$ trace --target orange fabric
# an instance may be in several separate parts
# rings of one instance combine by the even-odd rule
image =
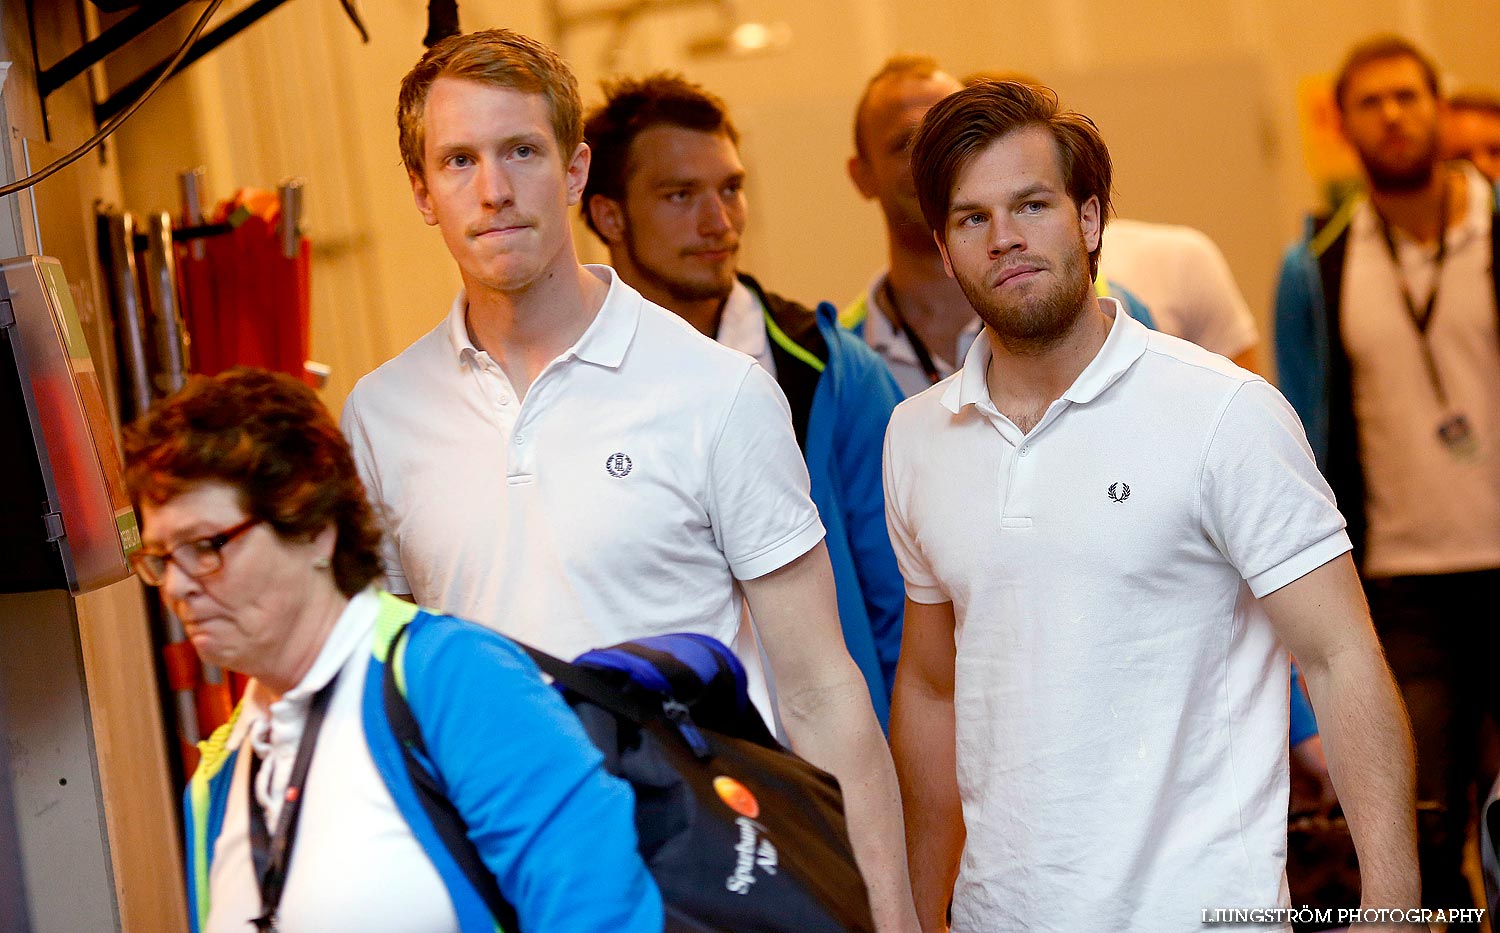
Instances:
[[[171,689],[175,691],[193,690],[198,680],[199,670],[198,658],[190,642],[183,641],[164,646],[162,650],[165,666],[166,678]]]
[[[212,734],[215,729],[227,722],[233,711],[234,700],[227,683],[212,684],[203,682],[196,690],[196,701],[200,733],[205,737]]]

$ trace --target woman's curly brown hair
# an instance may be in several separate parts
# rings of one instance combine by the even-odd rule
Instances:
[[[380,532],[348,445],[325,407],[309,387],[288,376],[252,368],[236,368],[212,377],[193,376],[183,390],[159,402],[124,431],[127,488],[136,507],[145,499],[158,505],[200,483],[220,482],[237,490],[247,515],[264,521],[285,539],[308,539],[330,524],[337,530],[332,566],[336,586],[347,596],[353,596],[382,573],[379,555]]]

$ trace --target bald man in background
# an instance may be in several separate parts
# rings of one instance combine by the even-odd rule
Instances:
[[[956,282],[947,275],[936,244],[918,206],[909,160],[911,142],[928,108],[963,86],[928,55],[898,55],[888,60],[869,82],[856,108],[854,134],[855,152],[846,165],[851,179],[863,198],[878,202],[885,221],[889,266],[875,277],[870,286],[840,313],[840,323],[860,334],[886,362],[906,395],[910,396],[952,373],[982,325]]]

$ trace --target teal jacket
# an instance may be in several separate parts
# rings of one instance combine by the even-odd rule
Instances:
[[[603,760],[562,698],[544,683],[529,657],[507,639],[480,626],[424,610],[383,593],[362,696],[362,723],[372,758],[397,807],[448,889],[462,933],[495,933],[496,923],[437,835],[420,804],[385,713],[382,684],[390,644],[404,625],[412,629],[396,654],[396,672],[441,783],[470,828],[470,836],[526,931],[661,933],[664,911],[659,890],[637,852],[632,788],[602,770]],[[189,910],[192,933],[203,930],[210,912],[209,879],[215,844],[223,825],[238,751],[226,745],[241,711],[238,707],[231,719],[200,746],[202,758],[184,793]]]

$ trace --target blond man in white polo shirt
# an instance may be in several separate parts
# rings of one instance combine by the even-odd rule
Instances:
[[[1417,907],[1411,740],[1399,699],[1370,627],[1340,516],[1290,408],[1264,380],[1184,341],[1148,330],[1091,290],[1111,187],[1109,154],[1090,120],[1058,109],[1051,92],[1020,83],[981,83],[933,106],[914,145],[913,168],[921,207],[951,274],[987,325],[958,372],[898,407],[888,433],[885,466],[888,521],[909,594],[891,737],[904,798],[915,897],[924,930],[942,930],[951,897],[953,930],[1197,931],[1216,909],[1286,906],[1287,652],[1296,652],[1319,711],[1332,774],[1356,840],[1367,907]]]
[[[575,76],[547,46],[506,29],[451,37],[432,47],[403,81],[398,113],[403,155],[419,212],[443,233],[464,285],[445,322],[356,385],[343,416],[360,471],[388,526],[385,571],[392,591],[481,622],[563,657],[628,638],[692,630],[734,643],[747,602],[775,678],[781,720],[795,750],[838,777],[845,795],[851,835],[881,930],[915,928],[905,869],[898,793],[891,762],[861,676],[843,647],[826,547],[784,398],[769,375],[747,356],[721,347],[623,283],[609,267],[578,264],[567,213],[580,199],[590,164]]]

